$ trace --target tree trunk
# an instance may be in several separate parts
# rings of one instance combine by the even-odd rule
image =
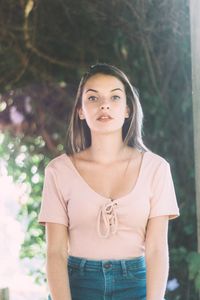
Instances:
[[[198,251],[200,254],[200,0],[190,0],[190,11],[191,41],[192,63],[192,74],[193,108],[193,115],[194,137],[194,144],[195,166],[195,170],[196,192],[196,196],[197,218],[197,227]]]
[[[0,300],[9,300],[9,289],[7,288],[3,288],[5,289],[0,289]]]

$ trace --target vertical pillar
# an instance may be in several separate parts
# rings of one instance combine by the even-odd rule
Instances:
[[[200,0],[190,0],[190,19],[191,37],[192,71],[192,85],[193,107],[193,115],[194,137],[194,146],[195,166],[195,170],[196,192],[196,197],[197,217],[198,251],[200,254]]]

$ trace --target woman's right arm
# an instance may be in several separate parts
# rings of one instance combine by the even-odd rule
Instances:
[[[68,274],[67,269],[68,244],[68,235],[67,226],[60,224],[50,223],[46,222],[46,238],[47,244],[46,263],[47,279],[51,295],[52,300],[71,300],[71,294],[70,290]]]

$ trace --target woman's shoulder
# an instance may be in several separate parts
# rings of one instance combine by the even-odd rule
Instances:
[[[160,166],[161,164],[164,165],[168,165],[169,163],[167,159],[168,158],[166,158],[163,156],[159,154],[154,152],[151,150],[147,150],[146,153],[146,155],[148,158],[149,163],[151,163],[156,166]]]
[[[69,159],[69,157],[66,153],[62,153],[64,154],[61,154],[57,156],[50,160],[46,166],[45,170],[46,169],[50,169],[48,168],[56,169],[60,169],[64,167],[66,167],[68,159]]]

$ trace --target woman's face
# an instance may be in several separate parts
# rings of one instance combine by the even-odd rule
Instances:
[[[83,88],[82,99],[82,106],[79,111],[79,115],[80,119],[85,119],[91,131],[106,132],[111,131],[115,131],[121,129],[124,123],[126,117],[128,117],[129,110],[127,105],[125,89],[123,83],[117,78],[113,76],[109,75],[100,74],[96,74],[87,80]]]

